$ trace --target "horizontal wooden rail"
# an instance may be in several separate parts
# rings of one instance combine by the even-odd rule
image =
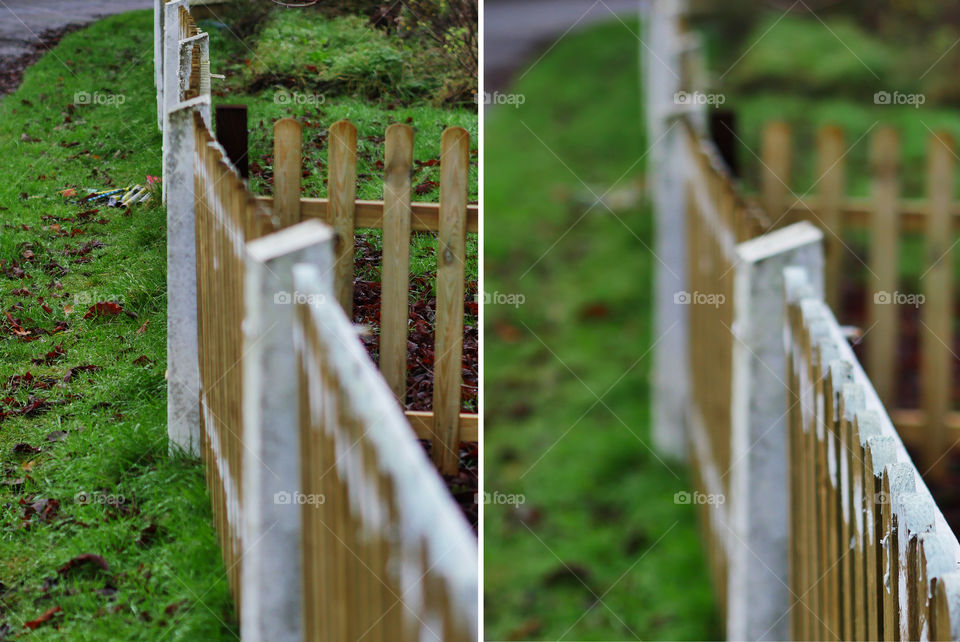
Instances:
[[[924,447],[929,437],[927,430],[928,424],[925,411],[921,409],[892,409],[889,413],[903,440],[912,447],[916,447],[918,451]],[[947,414],[943,420],[947,431],[946,443],[943,444],[943,450],[960,453],[960,412],[953,411]]]
[[[439,231],[439,203],[425,202],[411,202],[411,230],[416,231]],[[380,200],[356,200],[355,205],[355,228],[365,228],[382,229],[384,202]],[[302,220],[317,219],[328,222],[328,198],[300,198],[301,216]],[[467,233],[478,233],[478,206],[470,203],[467,207]],[[264,205],[272,207],[273,196],[257,196],[258,200]]]
[[[456,474],[459,458],[464,306],[467,232],[478,230],[478,209],[468,205],[469,181],[469,134],[461,128],[446,128],[441,139],[440,203],[411,202],[414,131],[408,124],[392,124],[385,132],[383,201],[365,201],[356,199],[356,127],[346,120],[332,124],[329,131],[327,198],[301,198],[303,169],[302,164],[302,129],[294,119],[281,119],[274,126],[274,196],[258,200],[273,210],[280,228],[300,222],[319,221],[330,225],[336,234],[335,295],[348,318],[353,318],[355,229],[376,228],[383,230],[381,283],[379,369],[402,407],[405,402],[409,321],[410,231],[429,231],[437,234],[435,346],[432,419],[419,433],[430,438],[435,461],[444,474]]]
[[[406,418],[415,432],[418,439],[433,439],[434,413],[430,411],[405,411]],[[470,413],[460,413],[459,417],[460,437],[461,441],[478,441],[479,427],[479,415]]]
[[[930,209],[926,199],[900,199],[898,206],[900,228],[903,232],[925,232]],[[842,217],[842,224],[851,227],[866,227],[870,225],[875,207],[874,202],[868,198],[850,198],[840,203],[839,210]],[[801,218],[816,223],[818,218],[822,218],[820,199],[816,197],[805,197],[794,203],[789,209],[785,219],[794,220]],[[960,202],[951,204],[950,213],[953,227],[960,229]]]

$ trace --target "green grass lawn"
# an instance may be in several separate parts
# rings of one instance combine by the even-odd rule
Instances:
[[[526,95],[523,106],[494,108],[486,119],[485,228],[485,292],[524,295],[522,305],[485,305],[485,492],[524,496],[521,506],[487,504],[484,508],[485,619],[487,639],[609,640],[614,639],[713,639],[721,637],[692,506],[674,504],[674,493],[691,487],[683,465],[661,461],[650,449],[650,374],[652,330],[653,221],[644,205],[613,215],[601,206],[587,212],[569,194],[603,194],[607,189],[636,182],[644,167],[645,144],[635,35],[618,21],[566,37],[511,90]]]
[[[165,362],[165,211],[156,201],[124,210],[83,205],[58,194],[59,190],[123,186],[160,173],[160,135],[156,127],[151,12],[136,12],[107,19],[70,36],[26,74],[22,88],[0,102],[0,153],[13,161],[0,168],[2,300],[5,317],[1,339],[0,461],[3,465],[0,519],[0,633],[28,630],[24,626],[53,609],[50,619],[37,625],[46,637],[62,639],[232,639],[238,630],[213,527],[202,467],[196,459],[167,456]],[[382,153],[382,132],[390,123],[412,119],[417,128],[416,159],[428,161],[439,156],[439,140],[444,126],[465,126],[476,139],[477,116],[468,110],[433,108],[422,98],[394,106],[360,97],[332,95],[320,105],[282,104],[270,88],[253,95],[227,93],[216,100],[245,103],[250,106],[252,160],[270,171],[273,120],[293,114],[305,123],[307,195],[324,196],[326,153],[323,131],[339,118],[350,118],[359,129],[359,198],[381,198],[383,180],[374,165]],[[211,26],[214,66],[245,46]],[[416,198],[436,201],[439,168],[427,163],[413,178],[431,188]],[[91,303],[114,300],[132,314],[83,319]],[[427,272],[435,241],[431,235],[417,236],[416,269]],[[76,92],[115,97],[90,105],[74,105]],[[95,559],[68,569],[68,561],[83,554],[102,556],[106,569]],[[477,280],[476,238],[473,234],[468,274]],[[476,198],[476,158],[473,154],[471,200]],[[269,182],[254,177],[254,188],[269,194]]]
[[[0,359],[0,461],[4,465],[0,491],[0,638],[36,625],[47,639],[232,639],[238,634],[199,460],[167,454],[165,363],[165,212],[157,200],[129,211],[85,205],[57,194],[62,190],[124,186],[161,173],[153,74],[152,13],[145,11],[112,17],[71,35],[26,74],[22,88],[0,101],[0,153],[12,161],[0,167],[0,264],[3,310]],[[253,95],[229,93],[217,99],[250,105],[252,159],[269,170],[273,120],[293,114],[305,124],[307,195],[324,195],[326,152],[323,131],[339,118],[349,118],[359,127],[361,198],[381,198],[383,178],[373,169],[382,151],[382,132],[390,123],[412,119],[417,128],[416,159],[428,161],[439,156],[439,140],[444,126],[465,126],[476,139],[477,116],[469,110],[430,108],[422,97],[396,106],[359,97],[332,95],[320,105],[282,104],[270,88]],[[211,26],[214,70],[244,45]],[[439,168],[427,162],[413,179],[430,187],[417,198],[436,201]],[[99,301],[115,301],[131,314],[84,319],[88,306]],[[436,242],[419,235],[416,269],[423,270]],[[74,104],[77,91],[103,97],[89,105]],[[477,277],[476,240],[473,234],[468,274]],[[476,157],[473,153],[471,200],[476,198]],[[269,183],[258,175],[253,186],[269,194]]]
[[[141,11],[109,18],[68,36],[25,75],[23,87],[0,102],[0,193],[0,259],[3,263],[0,298],[6,316],[0,336],[0,411],[9,414],[0,424],[0,583],[0,629],[25,632],[25,624],[53,609],[58,609],[36,632],[45,639],[233,639],[237,631],[199,460],[167,455],[165,363],[165,211],[156,201],[124,210],[101,207],[95,214],[79,215],[92,207],[63,198],[57,191],[144,183],[146,174],[160,175],[160,134],[156,128],[151,11]],[[83,318],[91,303],[114,300],[136,316]],[[122,104],[73,105],[75,92],[124,96]],[[107,568],[90,561],[71,569],[64,565],[83,553],[102,556]],[[18,326],[37,340],[24,341],[15,333]]]

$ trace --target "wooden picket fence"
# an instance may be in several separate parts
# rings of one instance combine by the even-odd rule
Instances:
[[[817,197],[797,196],[789,190],[792,153],[789,127],[776,123],[764,131],[759,198],[748,197],[726,168],[708,133],[708,107],[678,103],[676,92],[706,89],[702,42],[688,27],[683,3],[652,2],[644,42],[654,200],[658,226],[657,320],[659,345],[670,345],[658,355],[659,430],[654,435],[665,453],[681,455],[676,433],[684,434],[704,540],[728,639],[960,640],[960,545],[921,476],[944,452],[955,445],[954,413],[950,401],[952,352],[950,251],[958,209],[952,195],[952,144],[946,135],[935,134],[930,143],[927,199],[920,203],[899,198],[896,137],[887,127],[875,130],[871,153],[872,189],[870,199],[847,198],[843,172],[847,149],[837,128],[825,128],[818,137]],[[844,232],[857,226],[868,230],[872,292],[898,292],[897,251],[906,232],[924,231],[930,266],[924,285],[923,408],[888,411],[895,376],[896,308],[870,296],[866,335],[868,371],[862,369],[850,344],[855,332],[839,324],[831,309],[840,303]],[[922,470],[915,466],[891,418],[921,454]],[[685,352],[687,363],[672,369],[674,352]],[[679,341],[668,335],[675,326],[685,336]]]
[[[690,132],[688,143],[692,171],[697,177],[689,181],[687,218],[689,251],[689,297],[704,293],[724,297],[723,303],[713,308],[696,305],[690,306],[689,317],[691,418],[689,427],[694,458],[702,462],[712,459],[714,466],[701,465],[693,467],[695,488],[720,494],[726,494],[728,478],[714,474],[715,470],[726,471],[730,464],[730,420],[732,339],[729,329],[732,323],[733,250],[738,240],[737,230],[743,213],[735,194],[729,187],[708,149]],[[720,543],[724,538],[714,535],[726,520],[721,506],[707,506],[700,509],[701,523],[710,552],[708,559],[712,566],[711,576],[721,612],[726,611],[727,559]]]
[[[304,216],[252,194],[211,132],[208,51],[193,48],[207,36],[179,26],[191,24],[184,0],[157,5],[159,29],[165,43],[158,66],[158,102],[164,134],[164,174],[168,235],[168,429],[172,445],[202,454],[229,585],[236,601],[244,640],[404,639],[476,640],[478,635],[478,575],[476,538],[416,438],[434,434],[432,415],[404,413],[394,393],[373,366],[341,305],[350,300],[346,256],[352,256],[353,223],[366,222],[373,211],[384,217],[385,205],[354,200],[355,129],[346,121],[333,125],[331,200],[306,200]],[[390,211],[427,213],[440,231],[443,283],[448,289],[458,256],[461,318],[463,293],[462,247],[467,228],[465,131],[445,132],[444,149],[452,150],[444,175],[440,206],[403,204],[402,197],[387,196]],[[443,424],[436,452],[477,434],[461,427],[459,412],[459,344],[455,345],[457,369],[446,363],[446,394],[455,387],[457,404]],[[438,340],[453,343],[448,331],[438,333]],[[303,277],[294,283],[295,267]],[[334,229],[322,222],[329,215]]]
[[[330,240],[330,287],[318,286],[324,275],[320,272],[293,284],[293,299],[273,298],[289,292],[260,292],[250,269],[264,261],[248,247],[309,234],[299,227],[320,224],[305,222],[277,230],[271,213],[249,191],[199,116],[195,113],[196,151],[197,304],[199,332],[203,451],[214,514],[230,583],[243,618],[251,600],[263,600],[263,592],[279,589],[248,581],[247,561],[254,559],[263,567],[265,554],[249,550],[267,533],[249,525],[253,502],[269,501],[264,472],[280,467],[252,444],[275,450],[283,426],[277,410],[257,409],[258,399],[279,394],[270,389],[285,387],[284,381],[260,372],[276,373],[266,361],[285,358],[274,345],[259,346],[261,332],[267,335],[280,319],[263,312],[292,303],[300,310],[288,340],[298,351],[302,371],[288,371],[287,378],[299,392],[299,446],[290,449],[303,480],[291,488],[293,495],[323,499],[302,506],[302,576],[299,581],[309,600],[302,615],[306,639],[401,639],[474,640],[476,633],[476,561],[473,535],[425,455],[392,392],[373,367],[354,329],[342,312],[334,278],[334,242]],[[266,316],[264,321],[251,323],[253,311]],[[292,585],[292,598],[299,603],[299,589]],[[270,264],[265,270],[272,274],[282,269]]]
[[[825,230],[826,296],[833,309],[840,311],[845,261],[849,264],[848,235],[852,229],[869,230],[869,254],[865,266],[869,274],[864,332],[867,371],[904,439],[920,453],[926,474],[943,481],[949,461],[942,453],[960,447],[960,414],[953,407],[955,353],[952,317],[954,309],[953,248],[960,205],[954,198],[955,146],[951,135],[944,132],[930,133],[926,172],[926,199],[901,199],[899,134],[892,128],[878,125],[870,134],[871,195],[866,198],[851,198],[846,195],[845,177],[849,144],[839,126],[823,126],[817,133],[816,196],[796,196],[790,191],[792,158],[791,131],[786,123],[774,122],[764,127],[762,151],[761,200],[773,222],[785,223],[805,218]],[[920,281],[921,291],[908,293],[919,302],[919,366],[904,363],[896,355],[901,338],[899,253],[906,234],[922,234],[926,260]],[[899,408],[894,384],[906,374],[919,377],[919,408]]]
[[[758,213],[737,191],[716,150],[710,142],[698,137],[689,123],[683,122],[690,161],[687,181],[688,291],[680,293],[676,303],[689,304],[690,384],[690,440],[693,457],[701,463],[693,468],[697,488],[706,493],[727,496],[730,478],[726,473],[733,463],[731,455],[732,373],[734,341],[734,287],[737,244],[754,236],[759,228]],[[700,512],[709,547],[715,591],[722,610],[726,610],[727,576],[727,556],[721,543],[726,535],[717,535],[728,521],[725,504],[702,506]],[[699,297],[710,297],[709,301],[695,301]]]
[[[787,289],[787,394],[778,368],[756,366],[758,380],[745,377],[746,363],[766,361],[754,341],[763,333],[783,336],[776,315],[755,310],[743,302],[756,285],[744,263],[765,241],[799,235],[799,228],[787,228],[739,191],[712,143],[697,134],[691,123],[683,122],[687,146],[686,185],[689,292],[682,292],[675,303],[689,304],[690,401],[688,427],[695,490],[725,500],[698,505],[718,602],[730,628],[750,621],[751,604],[732,591],[770,592],[789,577],[786,605],[768,622],[772,629],[781,615],[793,639],[956,639],[960,631],[960,545],[933,500],[839,324],[812,285],[805,282]],[[760,554],[776,553],[778,524],[771,519],[775,482],[759,490],[751,489],[752,475],[740,472],[754,458],[763,459],[776,423],[750,426],[750,417],[767,403],[756,394],[783,394],[787,424],[786,486],[789,517],[783,579],[758,587],[749,585],[752,569],[760,566],[777,576]],[[768,393],[742,388],[744,380],[756,387],[761,379]],[[758,554],[755,542],[774,546]],[[769,297],[769,284],[760,284],[758,291]]]
[[[431,441],[433,459],[444,474],[457,474],[460,441],[478,441],[479,414],[461,412],[466,235],[478,231],[478,206],[468,203],[470,135],[463,128],[448,128],[441,139],[440,203],[412,202],[413,128],[404,124],[392,124],[385,133],[384,200],[356,200],[356,127],[345,120],[330,126],[328,198],[301,198],[301,124],[290,118],[278,120],[274,128],[274,196],[256,197],[271,212],[277,229],[314,218],[332,225],[338,237],[335,276],[338,299],[349,317],[352,309],[354,229],[373,228],[384,231],[379,362],[382,373],[402,405],[406,396],[410,236],[413,231],[438,234],[432,411],[406,411],[407,418],[420,438]],[[208,35],[198,29],[184,0],[162,3],[157,9],[156,46],[159,123],[164,133],[164,201],[177,168],[176,118],[186,121],[175,107],[198,103],[210,122],[210,83]],[[183,416],[171,395],[170,416],[180,420]],[[174,364],[175,381],[189,378],[178,369]],[[169,327],[171,334],[183,333],[182,323]]]
[[[960,545],[923,483],[921,475],[906,452],[869,379],[859,365],[841,329],[828,306],[814,294],[802,270],[788,269],[786,276],[788,380],[792,399],[789,415],[790,554],[791,634],[795,640],[955,640],[960,632]]]
[[[202,448],[213,511],[224,559],[232,587],[240,587],[242,549],[240,534],[240,512],[243,505],[243,406],[241,402],[245,395],[243,369],[237,366],[243,359],[244,277],[244,247],[246,243],[274,230],[270,218],[245,187],[242,180],[218,147],[199,114],[195,114],[194,126],[196,137],[195,208],[197,248],[197,313],[199,336],[200,399],[203,433]],[[236,593],[238,605],[241,599],[239,588]]]
[[[467,203],[469,180],[469,133],[456,126],[444,131],[441,142],[440,203],[411,202],[414,128],[404,124],[391,124],[385,133],[383,201],[356,200],[356,127],[346,120],[336,123],[329,128],[328,198],[301,198],[301,124],[290,118],[278,120],[274,128],[274,197],[259,197],[259,201],[272,208],[283,227],[303,220],[318,219],[330,224],[337,234],[337,258],[334,270],[337,297],[348,316],[352,316],[354,265],[354,231],[358,228],[383,229],[383,258],[381,286],[380,370],[401,404],[406,397],[410,240],[412,230],[438,233],[433,399],[433,411],[407,411],[407,417],[421,438],[432,440],[433,459],[445,474],[457,473],[460,442],[478,440],[478,414],[461,412],[466,233],[478,231],[478,207]]]
[[[455,642],[477,639],[476,605],[478,588],[475,570],[466,565],[475,562],[474,539],[434,473],[406,463],[424,457],[421,446],[409,437],[409,427],[383,378],[378,375],[349,321],[329,291],[317,266],[298,266],[294,284],[300,295],[294,328],[303,392],[300,396],[300,432],[304,493],[326,499],[322,505],[304,513],[304,559],[307,575],[305,638],[311,640],[441,640]]]

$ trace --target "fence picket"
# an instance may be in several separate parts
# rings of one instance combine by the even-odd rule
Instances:
[[[893,407],[894,362],[899,334],[898,308],[894,300],[898,284],[899,226],[898,208],[899,190],[899,136],[893,128],[881,127],[874,132],[871,148],[872,193],[874,208],[871,230],[869,267],[871,288],[868,294],[869,326],[867,371],[881,400],[889,407]]]
[[[827,374],[830,355],[825,355],[821,346],[813,346],[813,362],[817,401],[823,415],[816,425],[818,482],[817,496],[820,545],[820,571],[817,576],[823,588],[820,597],[822,602],[823,624],[823,640],[840,640],[840,635],[837,630],[839,592],[833,575],[836,546],[834,520],[833,486],[831,460],[830,437],[831,433],[829,424],[831,416],[824,407],[831,396]]]
[[[863,493],[864,485],[863,464],[864,452],[862,441],[864,434],[860,429],[856,415],[862,411],[864,394],[861,385],[851,384],[846,387],[844,397],[844,419],[847,426],[846,441],[850,482],[850,492],[848,496],[853,544],[852,543],[853,557],[849,564],[850,584],[848,588],[852,593],[852,639],[866,640],[866,600],[865,592],[867,584],[865,563],[866,553],[866,530],[864,522]]]
[[[789,473],[788,532],[789,570],[790,583],[802,593],[805,582],[803,571],[803,560],[804,542],[801,526],[804,522],[802,490],[805,486],[802,475],[801,466],[792,466],[787,468]],[[787,461],[805,461],[799,438],[800,432],[800,416],[798,406],[794,398],[788,398],[787,419],[788,434],[787,449]],[[805,610],[801,598],[795,595],[791,597],[789,615],[789,630],[792,639],[804,639],[803,615]],[[796,391],[800,390],[795,369],[795,355],[793,349],[786,352],[786,373],[788,390]],[[788,318],[787,333],[795,325],[794,310],[788,306],[786,312]]]
[[[459,463],[459,415],[461,399],[463,323],[467,196],[469,177],[469,134],[464,128],[455,127],[444,130],[441,145],[440,225],[437,242],[437,292],[435,334],[435,361],[433,401],[434,418],[433,459],[445,474],[456,474]]]
[[[791,129],[787,123],[778,121],[768,123],[763,132],[761,156],[762,160],[761,179],[761,201],[771,222],[784,221],[788,206],[792,203],[793,199],[788,200],[791,169]]]
[[[354,254],[354,235],[355,221],[357,132],[355,126],[348,121],[342,120],[333,124],[329,130],[328,185],[328,196],[331,210],[330,223],[337,235],[336,252],[336,262],[334,270],[336,297],[349,318],[352,318]]]
[[[837,388],[837,432],[838,445],[837,450],[839,467],[840,491],[839,501],[840,507],[840,532],[837,561],[840,578],[840,595],[842,603],[843,640],[854,640],[855,618],[854,608],[856,585],[853,581],[853,571],[854,559],[848,552],[855,549],[855,536],[853,523],[851,478],[852,474],[852,450],[850,437],[852,416],[848,400],[853,400],[853,396],[847,397],[844,393],[853,383],[849,380]]]
[[[825,126],[817,133],[818,163],[819,218],[824,229],[825,279],[825,291],[827,302],[835,310],[839,302],[839,278],[841,271],[843,227],[840,208],[844,194],[844,156],[845,152],[843,131],[838,126]]]
[[[399,402],[404,406],[406,394],[407,344],[409,309],[409,268],[411,221],[411,171],[413,160],[413,129],[406,124],[393,124],[386,129],[384,166],[383,255],[381,301],[381,333],[379,365],[382,374]]]
[[[952,137],[947,133],[941,132],[932,136],[929,143],[927,184],[929,204],[926,238],[926,253],[928,266],[923,276],[925,299],[921,309],[923,326],[921,350],[923,405],[928,436],[924,456],[928,473],[942,481],[947,469],[947,458],[943,456],[943,444],[948,442],[946,419],[949,410],[952,385],[951,357],[953,351],[952,312],[953,308],[952,271],[954,265],[951,254],[953,229],[950,211],[954,186],[953,175],[955,167]]]
[[[827,460],[827,505],[828,549],[826,578],[830,585],[831,602],[829,611],[830,615],[831,633],[837,639],[844,639],[843,634],[846,625],[843,619],[842,568],[841,560],[842,556],[840,536],[842,532],[841,516],[841,488],[838,439],[839,429],[837,422],[839,415],[837,404],[842,386],[849,376],[849,365],[834,361],[840,356],[835,352],[821,348],[821,361],[824,372],[825,453]]]
[[[868,640],[880,640],[884,637],[885,601],[885,582],[884,537],[886,533],[882,505],[877,498],[885,497],[882,484],[885,467],[892,460],[892,438],[877,436],[867,439],[864,461],[864,474],[867,481],[867,491],[865,495],[865,519],[868,526],[867,580],[868,618]],[[864,417],[861,422],[861,431],[868,425],[875,422],[873,417]]]
[[[273,210],[278,219],[278,225],[283,229],[301,221],[300,203],[301,181],[301,124],[293,118],[284,118],[277,121],[274,126],[274,150],[273,154],[274,174],[274,191]]]

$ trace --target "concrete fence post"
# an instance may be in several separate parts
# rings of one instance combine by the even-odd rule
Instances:
[[[168,143],[170,150],[164,170],[164,182],[169,184],[169,196],[167,204],[167,419],[170,446],[194,455],[200,455],[201,435],[199,397],[200,386],[198,354],[196,252],[194,178],[195,148],[194,111],[209,106],[209,97],[200,97],[181,104],[167,115]]]
[[[246,256],[243,379],[244,396],[243,403],[243,492],[242,539],[243,543],[242,594],[253,598],[245,599],[240,620],[243,640],[298,641],[302,639],[301,596],[302,569],[301,518],[302,506],[295,501],[284,502],[277,498],[293,496],[302,490],[300,462],[298,364],[293,341],[294,313],[298,294],[294,289],[293,266],[301,262],[315,266],[329,279],[332,297],[333,237],[332,229],[317,221],[307,221],[248,243]]]
[[[688,307],[674,304],[674,294],[687,289],[686,194],[686,153],[682,128],[676,119],[675,93],[681,90],[681,69],[682,41],[680,19],[687,3],[681,0],[654,0],[649,11],[645,37],[646,47],[642,46],[644,83],[646,96],[646,114],[651,196],[656,223],[655,251],[656,255],[654,338],[657,342],[654,349],[653,440],[659,451],[680,459],[686,452],[686,410],[689,400]]]
[[[194,113],[198,111],[209,128],[211,109],[209,85],[209,35],[204,33],[180,40],[180,7],[188,4],[183,0],[155,3],[155,75],[158,97],[158,116],[163,136],[162,160],[163,176],[162,182],[163,200],[167,208],[167,281],[168,303],[167,374],[168,390],[167,409],[168,437],[171,450],[180,449],[192,455],[199,455],[202,442],[200,420],[200,384],[198,356],[196,249],[194,198],[195,148]],[[200,95],[187,101],[182,100],[190,75],[195,45],[200,47]]]
[[[730,496],[727,500],[732,532],[728,576],[727,638],[732,640],[787,639],[789,618],[783,617],[790,607],[788,568],[788,546],[787,409],[792,402],[786,382],[786,360],[783,343],[786,306],[783,271],[791,265],[805,269],[815,296],[823,296],[823,233],[805,221],[737,245],[734,288],[734,332],[732,396]]]

